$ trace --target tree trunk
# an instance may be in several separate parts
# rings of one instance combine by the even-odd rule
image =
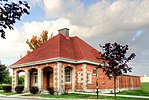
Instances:
[[[114,97],[116,100],[116,76],[114,76]]]

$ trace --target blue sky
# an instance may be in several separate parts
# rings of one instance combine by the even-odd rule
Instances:
[[[70,35],[79,37],[100,51],[99,44],[103,44],[109,42],[114,43],[112,42],[117,42],[123,44],[129,44],[129,52],[127,53],[135,52],[137,57],[128,64],[133,68],[132,74],[139,75],[149,75],[149,60],[148,62],[149,56],[149,48],[148,44],[149,32],[149,0],[133,0],[135,1],[129,0],[27,0],[31,7],[30,11],[30,15],[24,15],[21,20],[16,22],[14,31],[6,30],[6,40],[0,39],[0,59],[3,64],[9,65],[13,63],[19,59],[26,54],[26,52],[30,48],[26,45],[25,41],[30,38],[34,35],[40,35],[43,30],[48,30],[49,34],[53,33],[53,35],[56,35],[58,30],[66,27],[70,29]]]

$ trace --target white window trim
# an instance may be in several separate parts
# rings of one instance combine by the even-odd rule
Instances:
[[[83,71],[78,71],[77,75],[78,73],[78,83],[83,83],[83,80],[80,79],[83,79],[83,75],[81,77],[81,73],[82,75],[83,73]],[[79,75],[80,72],[80,76]]]
[[[36,86],[38,85],[38,73],[37,72],[33,72],[33,85]],[[37,82],[35,84],[35,78],[36,76],[36,80]],[[37,73],[36,75],[34,74]]]
[[[87,72],[87,84],[92,84],[92,72]],[[88,80],[88,74],[90,74],[89,79],[90,77],[90,83]]]

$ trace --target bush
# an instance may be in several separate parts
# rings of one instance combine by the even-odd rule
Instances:
[[[54,95],[54,88],[53,87],[49,87],[48,89],[47,87],[48,92],[52,95]]]
[[[39,90],[37,86],[32,86],[33,87],[30,87],[29,91],[31,92],[29,93],[36,94],[37,94]]]
[[[3,88],[4,87],[0,86],[0,90],[3,90]]]
[[[11,92],[12,88],[12,86],[3,86],[4,93],[5,92]]]
[[[24,86],[17,86],[16,85],[15,90],[17,93],[22,93],[24,89]]]

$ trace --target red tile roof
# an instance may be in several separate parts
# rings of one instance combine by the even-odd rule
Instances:
[[[68,37],[62,34],[59,34],[50,39],[45,43],[38,48],[22,58],[15,63],[11,65],[13,66],[15,65],[22,64],[37,61],[44,60],[52,58],[60,57],[65,58],[76,60],[87,60],[95,62],[99,62],[98,56],[99,58],[100,54],[96,49],[95,49],[85,42],[76,36],[74,37]]]

